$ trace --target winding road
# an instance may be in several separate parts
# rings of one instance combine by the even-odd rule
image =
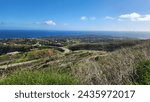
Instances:
[[[63,51],[64,49],[64,54],[69,53],[70,53],[70,50],[68,48],[62,47],[58,47],[61,48]]]

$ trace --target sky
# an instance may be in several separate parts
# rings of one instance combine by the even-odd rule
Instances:
[[[33,29],[40,30],[83,30],[110,31],[150,31],[150,0],[0,0],[0,29],[25,29],[29,30]]]

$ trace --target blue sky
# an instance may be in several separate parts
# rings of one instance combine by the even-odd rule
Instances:
[[[96,30],[123,31],[150,31],[150,0],[0,0],[0,29],[24,29],[57,30]]]

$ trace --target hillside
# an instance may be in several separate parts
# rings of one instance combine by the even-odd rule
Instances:
[[[15,43],[14,45],[5,45],[4,43],[11,43],[15,40],[5,41],[2,43],[5,48],[13,47],[18,48],[24,46],[29,46],[24,51],[14,50],[20,53],[14,54],[8,54],[9,50],[5,53],[1,53],[0,60],[0,84],[21,84],[25,85],[34,84],[63,84],[67,84],[100,85],[116,85],[145,84],[150,84],[150,40],[131,40],[127,39],[123,40],[98,41],[90,43],[88,42],[84,42],[77,38],[71,39],[67,39],[63,40],[61,39],[57,40],[57,43],[51,39],[47,38],[41,39],[29,39],[28,44],[23,40],[19,40],[24,44],[19,45]],[[61,46],[55,46],[60,44]],[[12,50],[9,51],[12,52]]]

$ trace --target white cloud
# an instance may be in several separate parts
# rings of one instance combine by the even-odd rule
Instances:
[[[49,21],[45,21],[44,23],[50,26],[55,26],[57,24],[52,20],[47,20]]]
[[[81,20],[85,21],[83,20],[88,20],[88,17],[84,16],[83,16],[79,19]]]
[[[138,18],[139,21],[150,21],[150,14],[148,15],[143,16],[145,17]]]
[[[96,20],[96,17],[92,16],[94,17],[81,16],[83,17],[80,17],[80,20],[84,21],[88,20],[92,20],[92,21]]]
[[[138,14],[140,13],[132,12],[134,13],[120,15],[118,20],[121,21],[125,20],[136,21],[150,21],[150,14],[144,15]]]
[[[114,20],[114,18],[110,16],[106,16],[105,19],[108,20]]]

